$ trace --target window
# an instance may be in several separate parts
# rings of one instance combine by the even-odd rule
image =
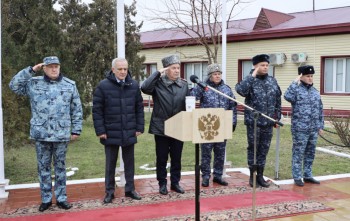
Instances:
[[[327,93],[350,93],[350,58],[348,57],[346,58],[342,57],[344,58],[325,58],[323,65],[324,64],[323,70],[324,68],[323,82],[324,92]]]
[[[243,60],[240,62],[241,68],[241,70],[239,74],[240,75],[239,77],[239,81],[240,81],[250,74],[251,69],[252,71],[253,65],[251,60]],[[270,65],[269,66],[268,74],[271,76],[274,76],[274,66]]]
[[[197,62],[195,63],[184,63],[184,77],[187,81],[189,85],[189,88],[191,88],[195,85],[190,81],[190,76],[193,75],[197,75],[201,82],[206,80],[206,69],[208,65],[208,63],[206,62]]]
[[[139,84],[139,85],[143,85],[142,84],[147,78],[147,77],[156,71],[157,71],[157,64],[145,64],[144,63],[143,68],[144,75],[142,76],[141,77]]]

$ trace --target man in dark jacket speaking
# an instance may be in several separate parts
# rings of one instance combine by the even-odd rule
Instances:
[[[183,146],[183,142],[173,138],[169,137],[164,134],[164,122],[181,111],[185,111],[185,97],[189,95],[188,83],[180,78],[180,58],[176,55],[171,55],[162,59],[163,68],[155,72],[142,84],[141,89],[145,94],[152,95],[154,106],[149,129],[149,133],[154,134],[156,146],[156,160],[157,178],[159,185],[159,193],[164,195],[168,194],[167,185],[167,171],[166,167],[169,153],[171,160],[170,176],[171,184],[171,189],[179,193],[185,193],[179,183],[181,176],[181,159]]]
[[[93,119],[96,135],[100,138],[100,142],[105,146],[106,165],[105,166],[105,189],[106,195],[104,199],[104,203],[111,203],[114,197],[115,187],[115,171],[119,147],[122,147],[122,157],[125,164],[125,177],[126,181],[125,190],[125,196],[138,200],[142,199],[135,190],[134,183],[134,144],[137,143],[137,136],[141,135],[144,131],[144,120],[143,99],[138,84],[128,73],[128,63],[126,59],[122,58],[115,58],[112,62],[112,71],[107,75],[106,79],[102,80],[97,87],[94,93],[93,100]]]

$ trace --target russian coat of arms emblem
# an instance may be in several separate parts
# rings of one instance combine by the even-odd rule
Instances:
[[[200,133],[201,139],[209,140],[213,140],[215,136],[216,136],[220,133],[218,131],[220,127],[220,119],[217,115],[213,115],[209,113],[205,116],[205,115],[198,118],[198,128]]]

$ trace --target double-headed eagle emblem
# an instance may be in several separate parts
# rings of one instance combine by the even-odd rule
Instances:
[[[198,118],[198,128],[200,132],[201,138],[207,140],[213,140],[215,136],[216,136],[219,134],[218,130],[220,127],[220,118],[216,115],[212,115],[209,113],[208,112],[207,116],[202,116]]]

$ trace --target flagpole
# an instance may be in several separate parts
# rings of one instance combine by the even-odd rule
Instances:
[[[8,185],[9,181],[10,180],[5,179],[5,175],[4,158],[4,151],[3,132],[3,118],[2,99],[2,56],[1,49],[2,51],[1,44],[2,44],[1,37],[2,30],[1,27],[2,27],[1,20],[1,0],[0,1],[0,74],[1,72],[0,77],[0,109],[0,198],[8,198],[8,195],[9,193],[5,191],[5,187]]]
[[[117,12],[117,56],[120,58],[125,58],[125,22],[124,13],[125,15],[124,8],[124,0],[117,0],[116,8]],[[121,167],[117,168],[118,172],[120,175],[120,181],[117,186],[125,186],[126,183],[125,176],[124,162],[122,156],[122,150],[120,146],[119,152],[120,166]]]
[[[226,14],[226,0],[222,0],[222,65],[221,63],[222,69],[222,78],[225,83],[227,83],[226,80],[226,66],[227,48],[227,31],[226,33],[227,28],[227,24],[226,19],[227,21]],[[225,158],[224,163],[223,176],[225,177],[229,176],[226,173],[226,169],[229,167],[231,167],[231,162],[227,161],[227,149],[225,149]]]

